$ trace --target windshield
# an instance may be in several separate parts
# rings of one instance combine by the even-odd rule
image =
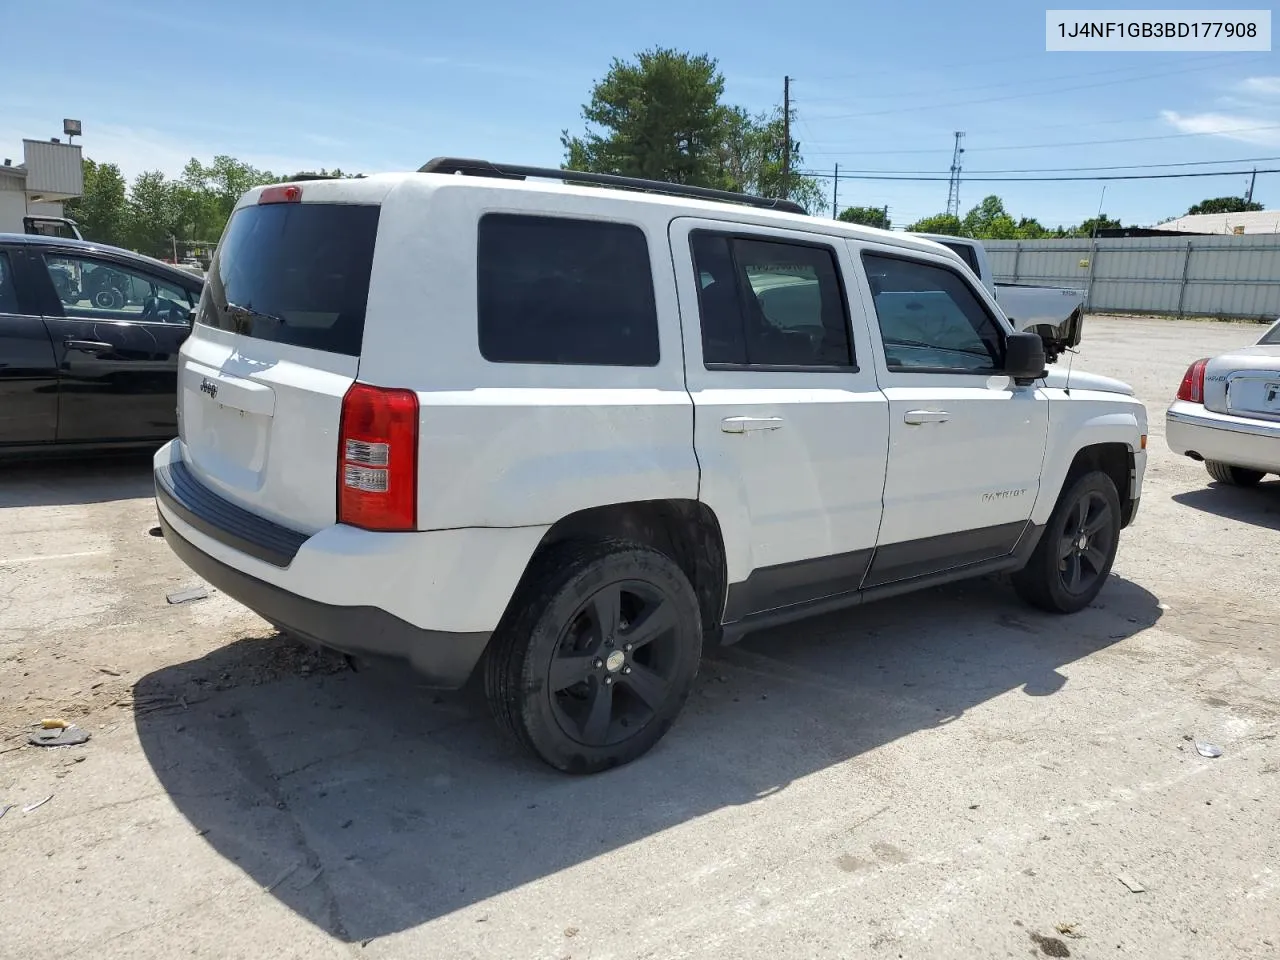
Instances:
[[[202,298],[197,322],[261,339],[354,356],[360,356],[379,207],[370,205],[303,203],[278,203],[242,207],[233,216],[208,272],[206,296]]]

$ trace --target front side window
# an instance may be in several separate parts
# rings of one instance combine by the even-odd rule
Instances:
[[[479,344],[482,357],[492,362],[626,366],[655,366],[659,361],[658,325],[648,244],[644,232],[632,224],[530,215],[488,214],[480,219],[478,248],[478,306]]]
[[[829,247],[695,231],[691,238],[691,249],[699,282],[699,304],[705,365],[789,366],[850,368],[854,362],[844,297],[834,253]]]
[[[67,318],[142,321],[187,324],[194,298],[182,287],[168,280],[111,262],[61,254],[45,254],[43,260]]]
[[[887,366],[891,371],[996,372],[1003,367],[1004,336],[997,320],[988,312],[967,282],[954,270],[920,261],[863,253],[863,260],[874,300]]]

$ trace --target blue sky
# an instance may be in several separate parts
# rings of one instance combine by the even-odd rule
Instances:
[[[561,162],[560,131],[581,129],[580,106],[613,59],[659,44],[717,57],[726,79],[726,100],[767,111],[781,102],[783,77],[790,74],[806,168],[947,172],[954,130],[966,131],[966,172],[1280,157],[1280,53],[1045,53],[1043,5],[1021,2],[810,2],[798,5],[751,0],[622,4],[563,2],[416,3],[400,0],[331,3],[327,0],[222,0],[213,6],[132,0],[58,0],[59,43],[53,44],[44,3],[6,4],[6,34],[29,41],[6,44],[6,83],[0,95],[0,154],[21,157],[21,138],[60,135],[63,116],[83,121],[85,155],[120,165],[128,177],[149,168],[177,174],[188,157],[227,153],[279,172],[322,166],[367,172],[415,168],[432,156],[449,154],[552,165]],[[1104,208],[1127,222],[1146,224],[1177,214],[1202,197],[1243,193],[1245,177],[1109,183]],[[997,192],[1014,215],[1032,215],[1049,224],[1077,222],[1097,212],[1102,183],[982,184],[962,186],[963,208]],[[947,183],[841,182],[840,204],[887,204],[896,225],[945,208]],[[1280,174],[1259,175],[1255,198],[1280,207]],[[1280,159],[1219,167],[1280,167]]]

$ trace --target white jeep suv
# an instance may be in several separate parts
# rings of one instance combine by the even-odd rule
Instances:
[[[260,187],[242,197],[220,242],[179,368],[179,436],[155,455],[156,502],[167,543],[194,571],[289,634],[353,654],[403,657],[439,687],[462,687],[479,666],[497,719],[540,758],[565,771],[594,772],[639,757],[664,735],[691,691],[704,643],[731,642],[753,629],[965,577],[1011,571],[1020,595],[1049,611],[1072,612],[1089,605],[1108,577],[1120,533],[1137,511],[1146,458],[1146,411],[1123,383],[1047,375],[1040,338],[1015,331],[954,253],[931,241],[806,216],[792,203],[598,175],[440,159],[418,172]]]

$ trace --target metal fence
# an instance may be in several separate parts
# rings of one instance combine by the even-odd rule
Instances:
[[[1252,235],[1234,236],[1149,237],[1058,240],[984,241],[996,281],[1070,286],[1086,292],[1087,309],[1097,312],[1136,313],[1264,319],[1273,320],[1280,316],[1280,235]]]

